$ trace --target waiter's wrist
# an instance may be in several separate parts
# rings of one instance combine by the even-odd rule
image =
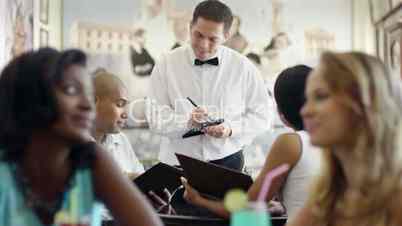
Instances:
[[[233,131],[232,130],[231,125],[226,121],[222,124],[224,128],[224,132],[223,136],[225,137],[229,137],[232,136]]]
[[[232,132],[231,128],[226,128],[225,127],[224,132],[222,136],[223,138],[227,138],[231,136],[232,134]]]

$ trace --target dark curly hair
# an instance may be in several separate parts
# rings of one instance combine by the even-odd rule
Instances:
[[[79,50],[72,49],[61,52],[51,48],[43,48],[36,51],[30,51],[22,54],[11,61],[3,70],[0,77],[0,155],[4,161],[17,161],[23,156],[23,152],[32,135],[35,130],[49,128],[59,117],[57,102],[53,88],[62,81],[66,69],[73,65],[86,66],[87,57],[85,53]],[[91,153],[94,149],[93,145],[84,144],[84,146],[78,145],[72,145],[71,149],[78,150],[84,149]],[[71,157],[77,160],[75,163],[81,162],[81,158],[77,157],[74,151]],[[91,156],[84,151],[81,156]]]
[[[305,94],[304,94],[306,83],[307,77],[312,70],[313,69],[305,65],[296,65],[296,66],[288,68],[282,71],[279,75],[275,83],[274,88],[274,95],[278,110],[291,125],[297,130],[303,130],[304,127],[300,111],[305,102]]]
[[[193,13],[193,17],[191,23],[191,24],[195,24],[196,23],[198,18],[200,17],[209,20],[220,23],[224,22],[224,30],[225,32],[229,31],[233,21],[233,15],[231,10],[228,6],[221,2],[217,0],[206,0],[201,2],[196,6],[196,7]]]

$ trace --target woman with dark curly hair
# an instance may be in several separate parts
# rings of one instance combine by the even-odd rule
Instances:
[[[0,225],[14,226],[19,225],[29,226],[52,225],[100,225],[98,201],[104,202],[121,225],[161,225],[160,221],[152,211],[151,207],[144,199],[139,192],[119,170],[107,153],[91,141],[90,133],[95,115],[92,81],[86,70],[86,55],[79,50],[68,50],[62,52],[49,48],[25,53],[11,61],[2,71],[0,81]]]

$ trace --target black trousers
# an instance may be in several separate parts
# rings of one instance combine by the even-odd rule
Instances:
[[[238,171],[242,171],[244,166],[244,155],[242,150],[239,151],[224,158],[216,160],[210,161],[210,163],[212,163],[223,166],[227,168],[233,169]]]

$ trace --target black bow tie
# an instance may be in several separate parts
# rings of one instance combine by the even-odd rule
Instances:
[[[194,65],[199,66],[204,64],[208,64],[216,66],[219,64],[219,61],[217,57],[213,58],[212,58],[208,60],[204,61],[197,59],[195,59],[194,64]]]

